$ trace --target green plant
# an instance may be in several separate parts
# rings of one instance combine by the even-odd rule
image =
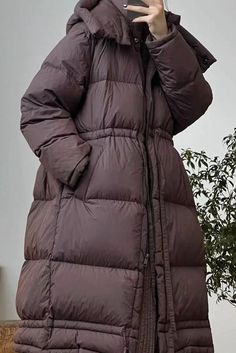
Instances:
[[[204,238],[206,250],[206,259],[209,270],[207,273],[207,284],[209,296],[214,292],[217,296],[217,302],[224,299],[235,305],[236,303],[236,205],[236,188],[235,184],[236,168],[236,127],[233,133],[223,138],[223,142],[227,147],[227,151],[223,158],[216,157],[212,158],[206,155],[206,151],[195,152],[190,149],[182,150],[181,155],[184,162],[193,191],[196,206],[200,223],[204,233]]]

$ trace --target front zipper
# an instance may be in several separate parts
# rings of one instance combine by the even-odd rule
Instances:
[[[152,239],[153,229],[149,229],[149,225],[152,221],[152,212],[150,196],[150,190],[149,175],[151,170],[151,166],[149,162],[147,144],[149,133],[148,117],[147,112],[146,82],[143,69],[141,54],[139,49],[138,57],[140,69],[142,75],[142,79],[144,98],[145,105],[144,106],[144,118],[145,126],[144,133],[145,137],[144,146],[145,148],[144,165],[145,180],[147,197],[147,222],[148,226],[147,233],[147,244],[145,257],[143,263],[143,274],[144,278],[143,289],[143,298],[141,314],[137,353],[155,353],[156,331],[156,308],[155,295],[156,297],[155,288],[155,270],[153,266],[154,264],[154,239]]]
[[[150,255],[149,253],[146,253],[143,264],[144,268],[145,267],[147,266]]]
[[[123,339],[124,343],[124,346],[123,353],[129,353],[128,344],[128,342],[126,334],[126,328],[124,325],[122,332]]]

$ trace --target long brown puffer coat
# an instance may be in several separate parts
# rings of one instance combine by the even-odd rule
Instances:
[[[21,321],[15,334],[13,347],[16,352],[29,353],[214,353],[208,314],[208,304],[206,282],[206,264],[203,233],[199,223],[190,183],[181,158],[173,143],[173,136],[184,130],[204,114],[212,101],[212,90],[202,74],[217,60],[203,45],[180,24],[180,15],[165,11],[171,32],[161,39],[156,39],[149,33],[144,39],[134,29],[121,7],[121,0],[80,0],[67,24],[67,33],[45,59],[22,98],[21,105],[22,116],[20,125],[22,133],[40,162],[33,190],[33,199],[27,220],[24,249],[25,260],[22,266],[16,294],[16,308]],[[144,71],[144,58],[148,58],[147,65]]]

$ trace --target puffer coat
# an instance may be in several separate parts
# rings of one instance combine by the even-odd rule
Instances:
[[[202,74],[217,60],[197,39],[180,24],[180,15],[165,10],[170,32],[159,40],[146,31],[136,32],[121,7],[121,0],[80,0],[67,23],[66,34],[47,56],[23,96],[21,102],[21,130],[31,149],[40,161],[33,189],[33,198],[27,219],[24,248],[25,260],[21,267],[16,296],[16,309],[21,321],[14,335],[13,349],[20,353],[214,353],[211,329],[209,321],[206,279],[206,263],[203,232],[199,223],[190,182],[180,156],[174,145],[173,138],[203,116],[213,99],[212,89]]]

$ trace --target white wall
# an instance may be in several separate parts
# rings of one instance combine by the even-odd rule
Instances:
[[[0,33],[1,47],[0,66],[1,74],[0,97],[1,101],[0,110],[1,123],[0,174],[0,239],[1,243],[0,256],[0,320],[18,319],[15,309],[15,294],[19,273],[23,260],[23,250],[24,234],[27,214],[32,200],[32,190],[38,161],[29,148],[19,129],[20,113],[19,105],[21,96],[38,69],[42,61],[57,42],[65,33],[65,24],[73,10],[76,0],[44,0],[38,1],[34,0],[8,1],[0,0],[1,7],[0,20]],[[236,6],[233,0],[227,0],[227,8],[221,1],[195,1],[185,0],[179,1],[169,0],[169,9],[176,13],[181,14],[181,23],[195,35],[215,56],[218,60],[205,74],[213,89],[214,99],[206,114],[192,126],[175,138],[175,145],[178,150],[189,147],[196,150],[205,150],[211,155],[222,155],[224,151],[222,139],[225,135],[232,132],[235,125],[235,84],[236,80],[235,59],[236,52],[235,45],[235,25],[234,25]],[[236,309],[227,303],[215,304],[215,298],[210,298],[210,314],[216,351],[215,353],[233,353],[236,342],[233,332],[236,322]]]

